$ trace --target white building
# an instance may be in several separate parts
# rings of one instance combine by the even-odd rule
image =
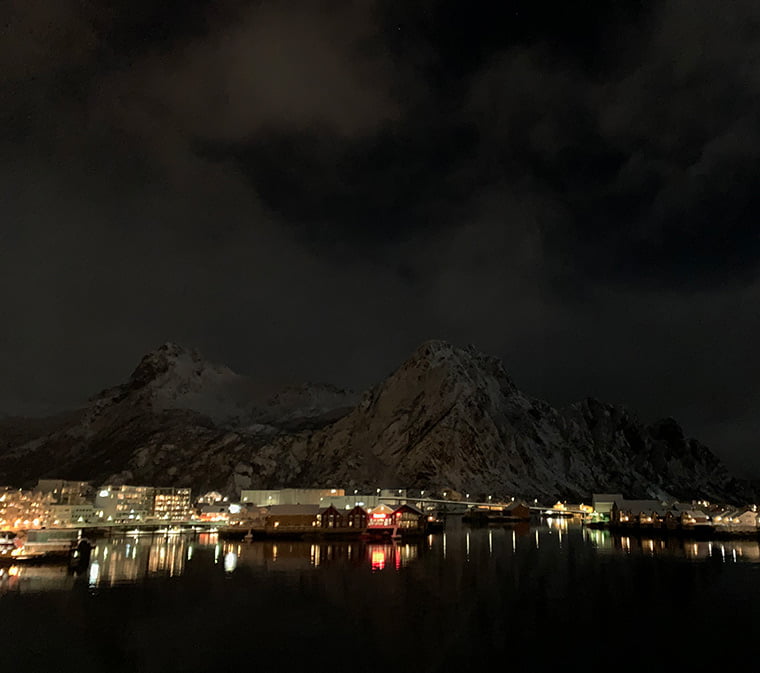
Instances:
[[[726,511],[713,516],[713,523],[717,530],[724,530],[738,533],[743,532],[756,533],[758,530],[758,513],[750,506],[745,508]]]
[[[241,490],[241,503],[249,503],[258,506],[262,506],[277,505],[281,504],[280,498],[281,496],[281,489],[271,490],[258,489],[256,490]]]
[[[613,507],[616,502],[623,502],[624,500],[623,495],[619,493],[607,494],[609,493],[594,493],[592,496],[592,508],[597,517],[608,521],[611,517]]]
[[[103,485],[97,491],[95,498],[95,508],[102,512],[102,518],[106,521],[124,522],[143,521],[149,518],[157,518],[167,520],[189,520],[194,514],[191,498],[191,488],[120,485]]]
[[[79,524],[84,524],[95,523],[101,520],[103,514],[102,510],[98,510],[93,504],[85,503],[84,504],[66,505],[50,505],[48,516],[46,520],[49,526],[58,527],[62,527],[75,526]]]
[[[376,507],[379,503],[379,497],[376,493],[374,494],[333,495],[322,497],[319,504],[325,507],[332,505],[340,510],[350,510],[357,506],[368,508]]]
[[[39,479],[34,491],[44,496],[49,496],[54,503],[67,505],[82,504],[92,501],[93,486],[90,482],[66,480],[60,479]]]
[[[95,508],[103,513],[102,516],[105,521],[126,522],[138,520],[145,520],[153,511],[155,488],[147,486],[115,485],[104,485],[98,489],[95,499]]]
[[[307,489],[285,488],[287,489],[263,490],[256,490],[250,489],[241,491],[240,501],[244,504],[251,504],[257,506],[288,505],[319,505],[324,503],[324,498],[336,497],[345,495],[344,489],[331,488],[327,489]]]

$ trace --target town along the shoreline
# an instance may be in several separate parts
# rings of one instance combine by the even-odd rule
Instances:
[[[757,504],[750,504],[740,507],[711,503],[706,500],[686,502],[665,502],[658,500],[640,500],[626,499],[620,494],[593,494],[593,513],[584,518],[584,524],[593,528],[604,528],[616,533],[633,534],[643,534],[654,537],[677,536],[702,539],[745,538],[755,539],[759,536]]]
[[[393,505],[382,503],[371,509],[357,505],[348,510],[341,510],[331,504],[325,507],[317,505],[286,504],[255,508],[230,525],[219,528],[219,536],[224,539],[242,539],[246,540],[276,538],[308,539],[313,538],[348,539],[401,539],[419,537],[442,530],[445,522],[434,514],[428,514],[408,503]]]

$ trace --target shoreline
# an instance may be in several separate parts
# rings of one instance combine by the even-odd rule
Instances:
[[[621,525],[599,524],[595,525],[583,524],[584,527],[596,530],[605,530],[617,536],[628,536],[633,535],[637,537],[666,538],[671,537],[676,538],[700,540],[729,540],[733,539],[760,540],[760,530],[723,530],[718,527],[705,525],[686,528],[666,528],[641,525]]]

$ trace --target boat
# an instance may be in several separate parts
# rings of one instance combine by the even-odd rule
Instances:
[[[584,527],[592,529],[605,529],[609,527],[609,522],[607,519],[601,518],[592,514],[584,516],[581,523]]]
[[[425,531],[428,533],[438,533],[443,531],[445,527],[445,519],[431,515],[427,517],[425,524]]]
[[[74,554],[78,549],[81,537],[79,529],[29,529],[18,533],[13,539],[13,549],[0,549],[0,564],[7,565],[14,565],[18,563],[70,563]]]

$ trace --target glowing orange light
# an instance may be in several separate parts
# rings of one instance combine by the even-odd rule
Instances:
[[[385,566],[386,561],[385,554],[383,550],[379,550],[375,551],[372,551],[371,558],[371,566],[372,570],[382,570]]]

